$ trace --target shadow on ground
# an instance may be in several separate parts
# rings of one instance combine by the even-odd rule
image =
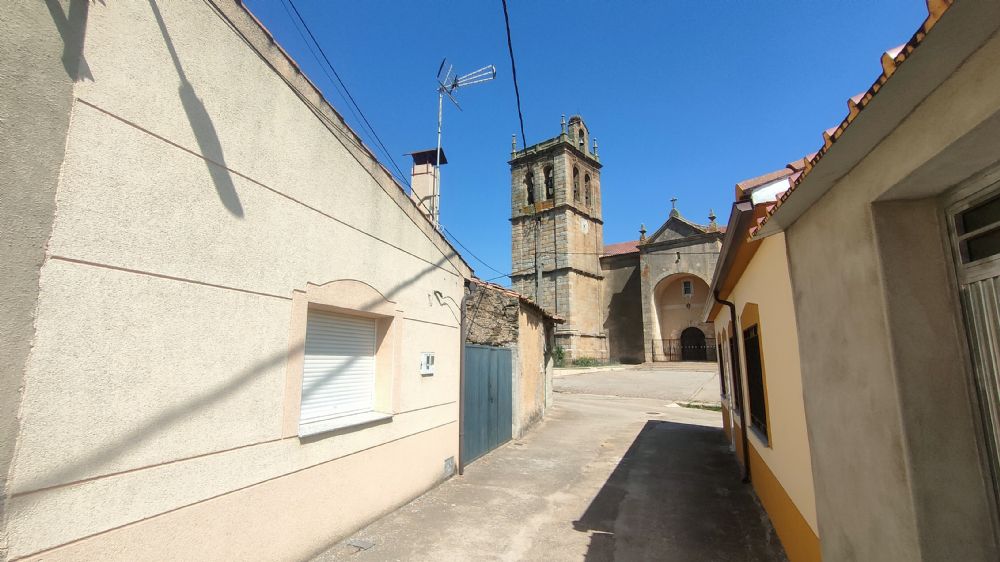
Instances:
[[[637,560],[687,561],[694,560],[717,560],[780,561],[787,560],[777,537],[753,496],[750,485],[742,483],[736,463],[722,431],[716,428],[650,419],[646,424],[585,512],[572,526],[578,531],[590,533],[590,543],[585,557],[586,561]]]

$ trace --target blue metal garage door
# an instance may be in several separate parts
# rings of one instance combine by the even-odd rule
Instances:
[[[477,345],[465,345],[465,380],[463,400],[464,419],[463,464],[467,465],[488,452],[511,439],[512,431],[512,352],[508,349]]]

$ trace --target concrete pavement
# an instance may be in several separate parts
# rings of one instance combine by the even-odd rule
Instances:
[[[719,375],[713,364],[685,364],[686,368],[680,369],[675,366],[652,364],[611,371],[589,371],[572,373],[556,377],[555,390],[561,393],[605,395],[652,398],[675,402],[694,402],[719,403],[720,399]]]
[[[738,469],[721,432],[721,417],[715,412],[683,408],[661,398],[621,396],[629,390],[610,385],[615,395],[559,393],[545,420],[522,440],[513,441],[471,464],[465,472],[332,547],[316,560],[388,561],[393,560],[542,560],[549,561],[660,560],[664,561],[721,560],[757,561],[786,559],[766,517],[754,500],[749,487],[740,482]],[[573,377],[557,378],[557,391]],[[613,379],[628,386],[630,379]]]

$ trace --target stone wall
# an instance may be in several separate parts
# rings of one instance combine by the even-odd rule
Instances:
[[[640,272],[644,339],[643,341],[645,361],[653,361],[653,341],[668,337],[661,335],[657,319],[655,291],[660,282],[681,274],[695,275],[710,286],[721,247],[722,233],[705,234],[695,240],[684,240],[653,246],[643,251],[640,257]],[[710,335],[711,331],[705,333]]]
[[[518,339],[518,327],[519,299],[515,296],[479,285],[471,284],[470,293],[466,300],[466,310],[467,326],[466,343],[502,347],[515,347]]]
[[[466,343],[512,349],[513,404],[512,421],[512,434],[516,437],[523,435],[532,425],[541,420],[547,407],[551,404],[553,359],[551,351],[552,345],[553,321],[537,308],[501,287],[471,283],[466,305],[467,328]]]
[[[637,254],[605,258],[601,260],[602,270],[604,276],[603,289],[604,314],[603,328],[608,340],[609,358],[624,363],[641,363],[644,359],[641,282],[639,272],[639,258]]]

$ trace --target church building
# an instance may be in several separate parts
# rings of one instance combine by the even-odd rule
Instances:
[[[555,331],[555,344],[568,360],[587,358],[635,363],[646,361],[715,360],[716,349],[711,326],[702,322],[700,311],[710,296],[708,289],[720,250],[723,234],[710,211],[707,226],[685,219],[676,208],[676,198],[665,222],[648,238],[643,226],[638,240],[606,245],[603,239],[601,164],[597,145],[580,115],[564,120],[559,135],[518,151],[512,142],[511,165],[512,287],[567,321]]]

